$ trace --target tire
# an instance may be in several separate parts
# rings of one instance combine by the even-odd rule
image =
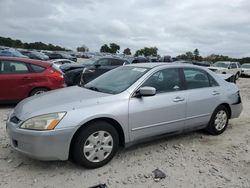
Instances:
[[[101,167],[108,163],[112,159],[116,153],[118,149],[119,145],[119,136],[115,128],[110,124],[104,121],[98,121],[89,124],[85,127],[80,130],[77,134],[72,145],[71,155],[74,162],[86,168],[92,169]]]
[[[235,80],[238,80],[240,76],[240,73],[238,71],[235,76]]]
[[[206,131],[212,135],[219,135],[223,133],[226,129],[228,124],[229,119],[229,115],[228,110],[225,106],[221,105],[222,106],[218,106],[213,113],[209,123],[206,129]],[[217,121],[218,123],[215,122]]]
[[[48,89],[46,88],[35,88],[37,89],[33,89],[30,94],[29,96],[32,96],[40,94],[48,91]]]

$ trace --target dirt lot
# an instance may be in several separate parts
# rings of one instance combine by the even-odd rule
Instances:
[[[83,188],[95,185],[99,183],[106,183],[109,188],[114,187],[196,187],[250,187],[250,79],[241,78],[238,82],[243,100],[244,110],[240,118],[230,121],[229,127],[225,133],[219,136],[210,136],[200,132],[195,132],[154,141],[136,146],[119,152],[113,160],[107,165],[101,168],[93,170],[87,170],[77,166],[68,161],[64,162],[42,162],[31,159],[12,150],[9,144],[5,129],[5,123],[7,114],[14,107],[6,106],[0,106],[0,187],[44,187],[79,187]],[[167,177],[157,182],[153,179],[151,173],[157,168],[166,173]]]

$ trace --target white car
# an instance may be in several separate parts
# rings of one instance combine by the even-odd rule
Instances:
[[[75,64],[77,63],[73,61],[68,59],[56,59],[48,61],[52,63],[58,68],[60,68],[61,65],[66,64]]]
[[[239,62],[220,61],[217,62],[213,64],[214,65],[208,68],[216,73],[223,74],[231,74],[235,75],[235,79],[237,80],[241,74],[241,66]]]
[[[246,63],[241,66],[242,69],[242,73],[240,73],[244,76],[250,76],[250,63]]]

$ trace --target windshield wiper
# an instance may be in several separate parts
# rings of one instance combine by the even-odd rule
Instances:
[[[96,87],[92,86],[90,87],[84,87],[86,88],[94,91],[98,91],[100,90]]]

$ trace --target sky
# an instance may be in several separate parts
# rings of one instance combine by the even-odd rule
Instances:
[[[198,48],[201,55],[206,56],[213,53],[227,55],[233,57],[243,57],[250,56],[250,0],[0,0],[0,36],[9,37],[27,42],[31,42],[40,41],[60,45],[67,48],[74,49],[78,46],[85,45],[92,51],[99,51],[102,44],[116,43],[121,46],[121,52],[125,48],[130,48],[133,53],[140,48],[157,46],[161,55],[168,55],[175,56]]]

